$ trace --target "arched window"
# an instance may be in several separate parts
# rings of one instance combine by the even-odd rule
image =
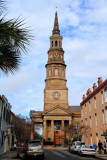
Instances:
[[[56,48],[58,44],[56,40],[55,42],[55,46]]]
[[[51,76],[51,70],[49,68],[48,73],[48,75]]]
[[[55,74],[57,77],[58,73],[58,69],[55,69]]]
[[[64,78],[64,69],[62,69],[62,75]]]
[[[53,48],[53,42],[52,40],[51,45]]]

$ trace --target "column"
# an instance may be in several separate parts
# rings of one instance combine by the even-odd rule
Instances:
[[[69,126],[72,124],[70,119],[69,122]]]
[[[64,126],[64,120],[62,120],[61,123],[61,146],[64,146],[65,135],[64,134],[65,131],[63,130],[65,129]]]
[[[46,140],[47,136],[47,122],[48,121],[44,120],[43,125],[43,139]]]
[[[51,140],[54,141],[54,120],[51,120]]]
[[[34,138],[34,124],[35,123],[31,122],[31,132],[30,139],[33,140]]]

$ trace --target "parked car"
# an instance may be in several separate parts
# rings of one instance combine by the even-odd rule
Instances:
[[[94,146],[88,145],[81,145],[83,146],[79,147],[77,152],[80,156],[85,155],[90,155],[95,156],[96,152],[94,148],[92,147]]]
[[[83,145],[85,145],[85,142],[80,141],[76,141],[74,142],[73,143],[71,148],[71,152],[76,153],[77,153],[78,148]]]
[[[31,156],[40,156],[42,160],[43,158],[44,160],[44,150],[43,146],[41,142],[41,140],[32,140],[28,142],[27,151],[26,153],[28,157]]]
[[[26,154],[27,146],[26,144],[22,142],[23,143],[18,143],[17,146],[17,157],[20,157],[22,160],[24,158]]]
[[[73,143],[69,145],[68,151],[71,153],[77,153],[78,148],[82,145],[85,145],[85,142],[80,141],[77,141],[73,142]]]

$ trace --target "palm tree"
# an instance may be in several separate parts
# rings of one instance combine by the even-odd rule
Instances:
[[[26,52],[27,51],[27,47],[30,43],[31,37],[32,37],[29,30],[27,28],[23,28],[23,24],[24,26],[23,20],[21,21],[18,17],[17,19],[5,20],[5,17],[2,16],[2,11],[1,13],[3,6],[3,0],[0,0],[0,11],[1,15],[0,22],[0,70],[7,74],[8,74],[8,72],[14,73],[14,71],[18,70],[21,62],[21,55],[22,51]]]

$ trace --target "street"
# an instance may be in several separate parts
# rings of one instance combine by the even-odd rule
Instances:
[[[45,156],[44,160],[72,160],[70,159],[75,160],[81,160],[79,159],[83,160],[81,159],[86,160],[93,160],[97,158],[90,157],[86,156],[88,157],[81,157],[77,155],[69,153],[68,151],[58,150],[53,150],[49,149],[51,150],[47,149],[45,151]]]
[[[99,158],[97,153],[97,157],[96,158],[88,156],[83,156],[81,157],[75,154],[72,154],[67,151],[68,150],[56,149],[45,149],[44,160],[96,160],[100,159],[107,160],[107,155],[103,155],[103,153]],[[31,157],[27,158],[26,156],[22,156],[22,158],[17,157],[17,151],[11,151],[9,155],[8,151],[6,154],[0,156],[0,160],[41,160],[41,158],[39,157]]]
[[[81,157],[75,154],[72,154],[67,151],[61,150],[49,149],[45,149],[45,153],[44,160],[93,160],[97,159],[97,158],[86,156],[88,157],[82,156],[84,157]],[[36,158],[35,156],[35,160],[37,159],[40,160],[40,158]]]

